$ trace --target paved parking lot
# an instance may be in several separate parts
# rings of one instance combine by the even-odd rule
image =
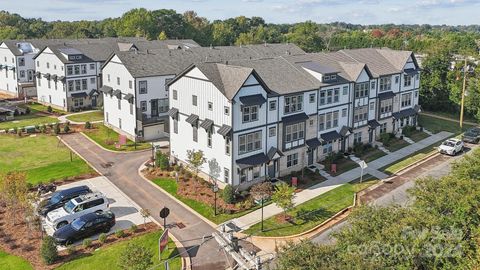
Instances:
[[[116,220],[116,225],[110,230],[109,235],[120,229],[124,230],[130,228],[134,224],[138,225],[143,224],[144,220],[140,213],[140,208],[121,191],[106,178],[102,176],[93,178],[72,183],[64,185],[58,187],[57,190],[65,189],[77,186],[86,185],[90,187],[93,192],[98,191],[104,193],[109,200],[110,210],[115,214]],[[44,223],[44,228],[48,235],[53,235],[53,229]],[[98,234],[89,238],[93,239],[98,239]],[[147,222],[152,220],[147,219]]]

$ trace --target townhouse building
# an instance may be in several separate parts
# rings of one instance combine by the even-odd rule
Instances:
[[[420,108],[415,93],[418,89],[418,67],[411,52],[402,52],[385,49],[360,49],[318,54],[286,55],[272,58],[219,62],[197,63],[191,66],[169,83],[170,148],[172,159],[182,163],[188,161],[188,150],[202,150],[208,161],[201,169],[203,175],[223,183],[244,188],[267,177],[273,178],[285,175],[322,160],[334,152],[345,152],[356,143],[374,143],[381,132],[400,132],[402,125],[416,125],[416,114]]]
[[[207,47],[181,46],[170,46],[166,49],[130,50],[113,53],[102,67],[103,86],[99,89],[103,92],[105,124],[134,141],[148,141],[168,137],[170,127],[168,118],[169,102],[169,93],[167,83],[194,62],[231,60],[236,59],[249,59],[265,57],[273,57],[281,55],[291,55],[306,54],[303,50],[292,44],[265,44],[261,45],[251,45],[239,47],[233,46]]]

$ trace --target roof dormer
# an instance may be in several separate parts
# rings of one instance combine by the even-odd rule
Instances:
[[[337,78],[339,71],[329,66],[323,65],[317,62],[313,61],[307,61],[309,62],[305,62],[299,63],[302,68],[308,72],[318,80],[323,83],[333,83],[337,82]]]

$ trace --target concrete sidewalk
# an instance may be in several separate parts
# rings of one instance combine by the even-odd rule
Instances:
[[[90,113],[93,112],[98,111],[100,110],[88,110],[90,111],[85,111],[74,113],[72,113],[64,115],[59,116],[58,119],[61,123],[66,123],[67,121],[71,123],[72,124],[79,124],[77,125],[85,124],[85,122],[78,122],[70,120],[67,117],[75,115]],[[103,123],[103,120],[98,120],[100,121],[93,121],[90,123]]]
[[[370,174],[380,179],[386,178],[386,174],[378,170],[380,168],[393,163],[426,147],[432,145],[453,135],[453,133],[443,131],[433,135],[418,142],[405,147],[368,163],[368,168],[364,170],[364,174]],[[361,172],[361,168],[357,167],[338,176],[332,177],[327,180],[302,191],[296,194],[294,201],[295,206],[305,202],[344,184],[352,181],[360,177]],[[235,219],[231,220],[237,226],[244,230],[261,221],[261,210],[257,210]],[[273,204],[264,207],[264,218],[266,219],[282,212],[282,209]]]

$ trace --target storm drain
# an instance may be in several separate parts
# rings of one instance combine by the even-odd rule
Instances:
[[[186,227],[183,223],[179,222],[176,224],[179,229],[182,229]]]

